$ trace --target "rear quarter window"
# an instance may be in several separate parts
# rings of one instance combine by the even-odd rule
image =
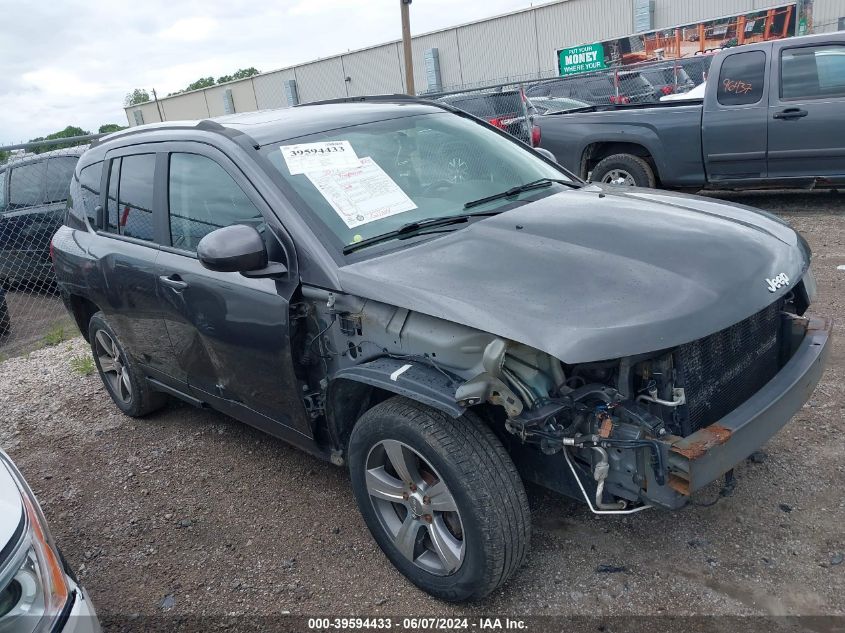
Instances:
[[[91,226],[99,228],[97,225],[95,209],[100,203],[100,197],[101,181],[103,162],[101,161],[88,166],[81,170],[79,179],[80,185],[80,195],[84,213],[87,217]]]
[[[730,55],[726,57],[721,66],[717,91],[717,100],[719,104],[728,106],[751,105],[758,103],[762,99],[765,81],[765,65],[766,57],[764,51],[750,51]]]

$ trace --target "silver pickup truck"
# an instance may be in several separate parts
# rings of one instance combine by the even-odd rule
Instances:
[[[679,189],[786,187],[803,187],[845,183],[845,31],[751,44],[722,51],[714,58],[703,100],[671,102],[647,105],[596,107],[580,111],[536,117],[541,131],[541,147],[552,152],[562,166],[592,181],[625,185]]]

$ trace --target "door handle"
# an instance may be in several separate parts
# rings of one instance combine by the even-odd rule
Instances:
[[[808,111],[802,109],[796,108],[790,108],[774,113],[773,118],[778,119],[782,119],[787,120],[800,118],[805,117],[809,114]]]
[[[160,281],[165,285],[177,292],[180,292],[187,288],[189,284],[181,279],[181,277],[177,274],[173,274],[169,275],[163,275],[159,277]]]

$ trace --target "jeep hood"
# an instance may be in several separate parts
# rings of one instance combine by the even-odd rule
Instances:
[[[644,189],[613,190],[592,186],[565,191],[471,224],[440,237],[343,267],[337,272],[342,291],[473,327],[544,351],[568,364],[616,358],[661,350],[701,338],[751,316],[794,288],[809,264],[809,250],[795,232],[774,216],[712,199]],[[785,272],[790,283],[772,293],[766,280]]]

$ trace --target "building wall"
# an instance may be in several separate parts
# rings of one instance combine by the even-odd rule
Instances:
[[[308,102],[348,96],[345,78],[347,76],[344,69],[343,56],[338,56],[295,67],[297,85],[300,102]]]
[[[284,87],[285,80],[296,80],[295,68],[271,72],[253,77],[252,82],[254,88],[257,107],[259,109],[268,109],[286,107],[289,105],[286,99]]]
[[[447,90],[557,75],[556,51],[560,48],[610,39],[633,33],[633,0],[555,0],[526,10],[416,36],[412,40],[415,89],[419,94],[427,90],[424,54],[427,49],[438,48],[442,86]],[[300,103],[341,97],[405,92],[404,58],[401,41],[384,44],[263,74],[253,78],[159,100],[166,120],[194,119],[223,114],[223,92],[231,87],[236,112],[288,106],[284,90],[284,80],[295,79]],[[653,29],[659,29],[786,4],[790,0],[654,0]],[[835,30],[836,18],[845,15],[845,2],[841,0],[814,0],[814,22],[825,31]],[[135,125],[133,111],[141,108],[145,122],[159,121],[154,103],[125,108],[129,125]]]

